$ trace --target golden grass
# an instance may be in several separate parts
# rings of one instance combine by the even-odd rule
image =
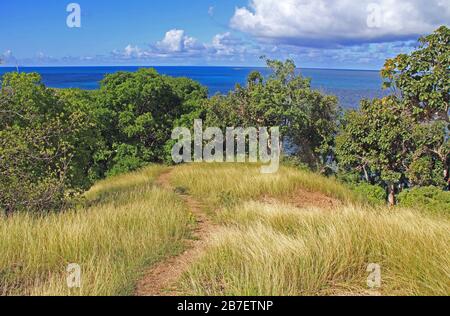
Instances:
[[[151,265],[164,257],[179,253],[184,247],[182,240],[188,237],[193,223],[183,204],[174,194],[152,186],[155,177],[162,171],[163,167],[153,166],[138,172],[106,180],[93,187],[86,195],[93,206],[38,218],[24,214],[18,214],[8,219],[0,218],[0,295],[127,295],[133,293],[135,283],[144,267]],[[69,263],[78,263],[82,270],[82,289],[69,289],[66,282],[67,274],[66,270]]]
[[[335,180],[320,176],[311,172],[285,167],[281,167],[278,173],[272,174],[261,174],[258,165],[242,164],[206,164],[193,164],[180,166],[175,171],[172,177],[173,186],[184,189],[213,209],[233,205],[241,201],[260,198],[262,196],[270,196],[277,197],[286,196],[293,193],[300,188],[312,192],[318,192],[341,201],[345,204],[364,200],[358,195]]]
[[[205,254],[188,272],[181,282],[186,293],[193,295],[419,295],[450,295],[450,233],[450,222],[430,217],[411,210],[382,208],[373,209],[358,202],[358,197],[348,193],[347,189],[335,182],[310,173],[284,168],[276,175],[259,175],[257,168],[246,165],[240,166],[188,165],[175,170],[173,181],[175,185],[184,188],[193,195],[216,207],[215,216],[224,228],[215,235]],[[345,203],[339,209],[301,208],[279,202],[268,204],[261,202],[259,198],[265,194],[279,197],[294,192],[297,188],[318,191],[339,199]],[[366,281],[370,273],[366,271],[370,263],[380,264],[382,274],[382,288],[370,292]]]
[[[175,167],[171,179],[173,185],[182,192],[186,192],[203,202],[222,226],[214,235],[204,254],[185,274],[180,283],[183,293],[196,295],[450,295],[450,224],[448,220],[405,209],[372,208],[360,202],[361,198],[337,182],[311,173],[284,167],[276,175],[260,175],[258,166],[244,165],[194,164]],[[0,218],[0,294],[35,295],[130,295],[143,267],[151,265],[165,257],[179,253],[184,248],[183,239],[188,238],[194,221],[182,202],[175,194],[154,186],[153,181],[165,168],[154,166],[138,172],[102,181],[85,195],[89,206],[40,218],[24,214],[18,214],[8,219]],[[307,207],[299,208],[289,204],[288,197],[300,189],[321,193],[341,201],[343,205],[336,209]],[[79,263],[82,268],[82,289],[69,290],[66,284],[66,268],[69,263]],[[380,264],[382,276],[382,287],[374,291],[367,289],[367,268],[370,263]],[[274,197],[270,204],[264,202],[264,196]]]
[[[450,295],[450,285],[448,281],[450,276],[449,223],[429,219],[417,214],[403,210],[396,213],[391,213],[347,207],[333,214],[319,209],[302,210],[284,205],[269,205],[253,202],[240,206],[238,211],[224,215],[230,218],[230,224],[215,236],[205,255],[190,270],[183,280],[183,285],[187,292],[193,295],[367,295],[375,294],[390,295]],[[368,291],[367,280],[369,274],[366,270],[370,263],[380,264],[382,274],[382,287],[375,292]]]

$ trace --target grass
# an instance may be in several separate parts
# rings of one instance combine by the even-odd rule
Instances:
[[[225,166],[191,165],[177,169],[173,178],[175,184],[184,188],[193,195],[218,207],[215,218],[224,226],[214,237],[203,257],[191,267],[180,284],[189,295],[374,295],[450,295],[450,252],[448,246],[450,242],[450,222],[405,209],[372,208],[358,202],[358,198],[347,194],[347,189],[335,182],[310,173],[284,168],[279,175],[260,175],[254,166]],[[258,197],[266,193],[280,197],[295,191],[297,187],[318,191],[339,199],[345,203],[337,210],[310,207],[298,208],[283,202],[262,203]],[[382,288],[375,291],[369,291],[367,285],[369,263],[380,264],[382,271]],[[233,203],[223,204],[224,191]]]
[[[0,295],[125,295],[132,294],[137,280],[141,275],[143,268],[151,265],[165,257],[179,253],[184,247],[183,240],[189,236],[193,222],[184,205],[174,194],[155,187],[152,183],[155,177],[164,170],[163,167],[153,166],[138,172],[102,181],[85,195],[91,206],[38,218],[24,214],[18,214],[8,219],[0,218],[0,248],[2,252],[0,259]],[[66,282],[67,274],[66,270],[69,263],[78,263],[82,270],[82,289],[69,289]]]
[[[281,197],[294,193],[297,189],[302,189],[314,192],[318,192],[346,203],[350,203],[364,200],[360,196],[355,193],[335,180],[319,176],[313,173],[286,167],[282,167],[277,174],[261,174],[258,166],[246,164],[191,164],[178,167],[173,175],[172,180],[174,186],[181,188],[198,199],[201,200],[212,209],[216,209],[223,206],[229,206],[250,199],[257,199],[263,196]]]
[[[194,164],[180,166],[173,169],[171,180],[176,192],[191,195],[202,202],[219,225],[202,256],[189,268],[180,281],[180,291],[190,295],[450,295],[450,220],[403,208],[371,207],[357,194],[335,181],[309,172],[283,167],[278,174],[261,175],[258,166],[229,164]],[[153,180],[166,169],[157,165],[137,172],[102,181],[85,194],[87,206],[39,218],[24,214],[18,214],[8,219],[0,218],[0,295],[130,295],[143,270],[166,257],[180,253],[184,247],[183,239],[189,238],[194,221],[177,195],[154,185]],[[340,201],[339,206],[329,207],[323,205],[299,207],[289,201],[299,190],[317,192]],[[66,285],[68,263],[76,263],[82,266],[82,288],[71,290]],[[372,262],[381,266],[382,288],[370,291],[367,286],[367,268]]]

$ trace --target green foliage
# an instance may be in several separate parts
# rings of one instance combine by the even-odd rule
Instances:
[[[372,101],[363,101],[360,110],[347,112],[343,121],[341,134],[337,137],[337,146],[336,150],[341,167],[361,172],[367,182],[373,183],[377,174],[385,184],[396,184],[400,182],[406,171],[405,160],[409,158],[411,145],[413,141],[410,130],[413,125],[412,120],[405,114],[402,106],[395,97],[387,97],[380,100],[376,99]]]
[[[361,183],[357,185],[354,185],[350,188],[359,195],[360,195],[363,201],[367,201],[369,204],[374,205],[380,205],[385,204],[387,199],[385,198],[387,197],[385,189],[377,185],[371,185],[367,183]]]
[[[450,216],[450,192],[442,190],[440,187],[429,186],[425,187],[415,188],[410,190],[406,190],[400,193],[398,199],[400,207],[401,206],[418,209],[419,210],[428,213],[442,214]]]
[[[93,182],[103,177],[101,160],[98,155],[105,147],[105,140],[102,135],[99,122],[104,109],[98,107],[95,101],[96,92],[80,90],[81,89],[58,89],[54,91],[59,99],[61,105],[68,113],[82,113],[85,121],[85,125],[83,129],[78,130],[72,137],[72,144],[75,149],[74,156],[71,162],[74,170],[79,171],[72,176],[75,182],[84,189],[89,188]]]
[[[73,89],[49,89],[42,85],[39,74],[26,74],[10,73],[3,76],[0,99],[0,175],[0,208],[8,213],[21,210],[30,211],[48,211],[61,209],[69,197],[90,187],[94,180],[138,169],[151,162],[159,162],[170,154],[170,135],[175,126],[192,126],[193,122],[202,112],[202,102],[207,98],[207,90],[199,84],[189,79],[163,76],[151,69],[142,69],[134,73],[118,73],[106,76],[102,82],[100,90],[92,92]]]
[[[349,172],[358,172],[369,184],[379,183],[388,187],[390,204],[394,203],[394,196],[398,184],[402,183],[408,186],[425,186],[432,185],[444,187],[450,175],[449,168],[450,156],[449,129],[450,53],[450,30],[444,26],[431,35],[420,39],[420,48],[408,55],[401,55],[387,61],[381,73],[385,80],[384,87],[393,89],[394,94],[381,100],[363,101],[359,111],[348,112],[343,120],[340,134],[337,138],[337,154],[341,170]]]
[[[310,81],[297,73],[295,65],[290,59],[285,62],[271,60],[267,60],[267,64],[272,70],[272,75],[265,79],[260,73],[254,72],[249,75],[246,87],[237,86],[234,91],[225,96],[219,95],[210,99],[206,106],[206,125],[220,127],[224,129],[229,126],[252,127],[266,127],[279,126],[283,139],[295,148],[296,154],[303,163],[316,170],[322,168],[332,154],[332,149],[334,142],[334,137],[337,131],[337,121],[340,111],[336,97],[328,96],[311,89]]]
[[[193,121],[200,108],[202,102],[207,96],[207,90],[199,84],[187,78],[173,78],[160,75],[153,69],[141,69],[134,73],[119,72],[105,77],[96,96],[97,106],[104,111],[99,115],[102,133],[105,140],[105,147],[97,154],[103,161],[104,166],[103,174],[112,175],[134,170],[150,162],[162,162],[170,152],[168,144],[171,139],[171,133],[174,127],[189,124],[193,125]]]
[[[75,109],[65,106],[64,101],[58,97],[54,90],[46,88],[41,82],[38,74],[27,74],[9,73],[4,76],[2,81],[0,95],[0,209],[9,214],[16,211],[49,211],[61,208],[71,194],[89,187],[87,172],[86,159],[91,154],[76,146],[85,141],[83,138],[93,126],[88,115],[79,109]]]
[[[450,30],[447,26],[442,26],[432,34],[424,37],[419,40],[420,46],[417,50],[408,55],[402,54],[392,59],[388,59],[381,73],[385,80],[384,87],[398,89],[401,93],[405,103],[411,110],[413,114],[421,119],[432,120],[438,117],[443,120],[449,122],[450,77]]]
[[[425,156],[415,160],[411,163],[407,172],[407,176],[412,186],[438,186],[442,188],[445,187],[445,181],[443,176],[444,172],[444,169],[440,161],[436,160],[429,156]]]

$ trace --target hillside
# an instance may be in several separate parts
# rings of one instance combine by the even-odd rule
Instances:
[[[448,280],[450,265],[449,247],[449,219],[424,214],[416,210],[375,208],[366,205],[359,197],[337,182],[311,173],[285,167],[275,175],[261,175],[257,166],[245,165],[195,164],[171,168],[153,166],[134,173],[116,177],[100,182],[89,191],[79,207],[66,212],[38,218],[19,213],[8,219],[0,218],[0,248],[4,250],[0,260],[0,294],[96,295],[361,295],[450,295]],[[66,283],[66,268],[69,263],[78,263],[82,268],[82,289],[68,289]],[[373,262],[381,267],[382,287],[370,291],[367,286],[367,268]]]

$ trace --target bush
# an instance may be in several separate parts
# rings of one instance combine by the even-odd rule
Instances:
[[[102,82],[96,96],[97,108],[103,109],[99,119],[101,123],[101,129],[106,143],[105,147],[96,154],[104,159],[104,166],[103,175],[114,175],[135,170],[149,163],[163,162],[170,153],[167,143],[171,141],[171,135],[173,128],[182,125],[193,126],[193,119],[190,115],[200,108],[200,104],[207,98],[207,90],[197,82],[184,78],[173,78],[161,75],[152,69],[141,69],[133,73],[123,72],[107,75]]]
[[[352,186],[353,191],[354,191],[359,195],[361,196],[362,200],[366,201],[370,204],[375,205],[380,205],[386,203],[386,190],[383,188],[379,186],[375,185],[371,185],[367,183],[363,183],[356,185]]]
[[[85,162],[89,156],[91,152],[81,150],[78,145],[82,135],[92,127],[88,114],[75,110],[69,111],[54,90],[46,88],[41,82],[39,74],[27,74],[9,73],[4,76],[1,83],[0,98],[0,209],[7,214],[19,211],[47,212],[61,209],[71,194],[84,190],[90,186],[87,175],[89,169]],[[89,141],[82,139],[85,144]]]
[[[432,186],[427,187],[415,188],[410,190],[406,190],[399,194],[398,203],[400,206],[414,208],[424,212],[431,213],[439,214],[450,215],[450,192],[443,191],[442,189]]]

